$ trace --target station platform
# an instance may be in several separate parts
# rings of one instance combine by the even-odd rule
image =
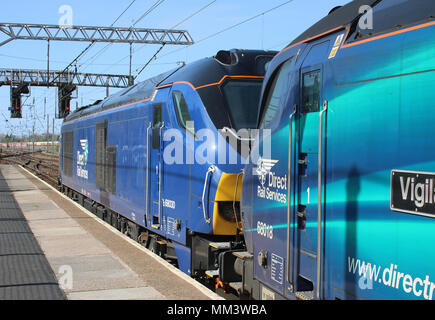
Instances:
[[[219,300],[223,299],[176,268],[107,224],[99,220],[86,210],[22,168],[0,164],[0,300],[124,300],[128,299],[151,300]]]

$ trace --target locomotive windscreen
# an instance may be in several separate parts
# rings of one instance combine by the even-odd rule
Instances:
[[[259,100],[261,94],[262,82],[256,81],[239,81],[234,80],[229,82],[223,87],[223,91],[228,104],[228,108],[234,129],[238,130],[243,129],[255,129],[256,127]]]

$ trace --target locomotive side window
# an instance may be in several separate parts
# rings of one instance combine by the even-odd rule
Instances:
[[[63,135],[63,139],[62,139],[64,143],[63,150],[63,165],[64,163],[63,172],[67,177],[72,177],[73,173],[73,139],[74,135],[73,131],[68,131],[70,132],[65,132]]]
[[[195,133],[193,131],[192,133],[192,128],[187,128],[187,122],[192,121],[184,95],[179,91],[173,91],[172,96],[178,122],[181,127],[186,130],[193,134]]]
[[[157,103],[153,105],[153,127],[155,128],[159,128],[162,122],[162,103]]]
[[[320,70],[315,70],[317,71],[310,72],[303,75],[302,103],[302,113],[320,112],[320,99],[321,79],[321,75]]]
[[[105,190],[111,194],[115,194],[116,192],[116,145],[112,145],[114,146],[107,146],[106,153],[105,179]]]
[[[285,83],[288,78],[288,74],[291,64],[292,59],[288,60],[288,61],[281,65],[275,76],[269,89],[265,105],[264,106],[262,120],[260,126],[262,128],[269,127],[269,125],[275,116],[278,110],[280,101],[282,96],[286,91],[284,88]]]
[[[155,149],[159,149],[160,147],[160,127],[162,123],[162,103],[155,103],[153,106],[153,126],[152,133],[153,131],[152,138],[152,148]]]
[[[96,174],[95,178],[96,182],[96,187],[100,189],[105,189],[105,164],[107,140],[107,122],[101,122],[96,124]]]

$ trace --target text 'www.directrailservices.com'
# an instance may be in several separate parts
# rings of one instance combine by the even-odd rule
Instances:
[[[392,263],[387,269],[374,264],[368,263],[359,259],[348,257],[348,272],[352,274],[357,275],[360,277],[358,285],[359,285],[360,289],[367,290],[373,289],[373,283],[379,283],[385,286],[399,290],[403,290],[406,294],[411,294],[417,297],[421,297],[428,300],[432,300],[435,288],[435,283],[431,282],[429,276],[427,275],[423,278],[419,277],[415,277],[409,274],[399,271],[398,265]]]

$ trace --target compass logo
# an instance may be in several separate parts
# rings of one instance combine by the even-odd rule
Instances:
[[[276,160],[260,158],[258,161],[257,166],[256,173],[259,177],[259,181],[263,187],[266,182],[266,176],[269,171],[278,163],[278,160]]]
[[[83,152],[82,155],[82,165],[86,165],[87,164],[88,154],[88,140],[86,139],[82,139],[84,140],[80,140],[80,144]]]
[[[88,171],[85,167],[87,166],[89,149],[88,140],[86,139],[82,139],[81,141],[80,139],[81,152],[77,150],[77,176],[87,179],[88,179]]]

